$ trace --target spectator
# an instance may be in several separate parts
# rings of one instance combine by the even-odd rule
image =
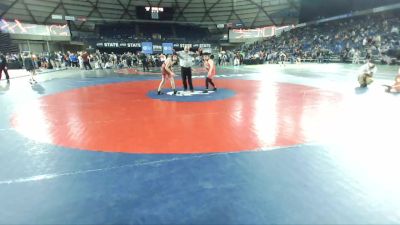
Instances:
[[[3,70],[4,71],[7,81],[8,83],[9,81],[9,77],[7,65],[7,61],[5,56],[1,53],[0,54],[0,81],[1,79]]]

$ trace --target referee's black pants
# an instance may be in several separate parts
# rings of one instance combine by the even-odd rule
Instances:
[[[8,70],[7,70],[5,65],[3,66],[4,65],[0,65],[0,80],[2,76],[2,72],[4,71],[5,75],[7,80],[9,80],[9,77]]]
[[[191,67],[181,67],[181,72],[183,85],[184,87],[184,91],[187,91],[187,83],[189,83],[190,92],[194,90],[192,80],[192,72]]]

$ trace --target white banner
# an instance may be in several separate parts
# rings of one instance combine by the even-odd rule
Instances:
[[[43,36],[60,36],[69,37],[70,35],[70,31],[67,25],[40,25],[25,23],[23,23],[17,20],[11,21],[6,21],[5,19],[1,19],[0,22],[0,30],[5,33],[16,34],[36,35]]]
[[[235,43],[241,42],[245,42],[247,38],[248,39],[253,39],[269,37],[274,35],[275,33],[275,28],[277,27],[272,26],[268,27],[259,28],[251,29],[233,29],[229,30],[229,42],[237,42]]]

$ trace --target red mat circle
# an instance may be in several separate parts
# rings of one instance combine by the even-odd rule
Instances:
[[[216,82],[221,87],[236,91],[235,97],[219,101],[201,102],[171,102],[152,99],[147,96],[148,91],[154,89],[158,86],[159,81],[141,81],[92,86],[67,91],[57,94],[46,96],[18,110],[14,115],[11,122],[17,131],[34,140],[70,148],[97,151],[135,153],[169,154],[176,153],[193,153],[234,152],[260,149],[277,146],[281,147],[301,144],[312,139],[313,134],[309,127],[318,112],[318,103],[323,102],[335,102],[339,96],[333,93],[306,86],[283,83],[270,83],[265,81],[221,79]],[[196,80],[195,84],[199,86],[203,85],[203,80]]]

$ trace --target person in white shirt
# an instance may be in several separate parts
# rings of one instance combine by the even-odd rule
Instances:
[[[77,52],[78,56],[79,66],[82,71],[84,69],[84,65],[82,56],[82,52]]]
[[[287,59],[287,56],[286,55],[282,50],[279,54],[280,64],[279,62],[280,65],[285,67],[286,65],[285,64],[287,63],[285,63]]]
[[[358,77],[358,82],[360,83],[360,87],[366,87],[373,82],[373,75],[377,72],[377,68],[375,64],[371,63],[369,59],[367,59],[367,63],[362,66],[361,65],[360,71]]]
[[[359,55],[359,50],[354,50],[353,56],[353,60],[352,63],[355,64],[359,64],[360,60]]]
[[[365,39],[364,37],[363,42],[363,46],[366,46],[368,42],[366,37]]]
[[[240,65],[240,61],[238,56],[235,56],[234,61],[234,66],[239,66]]]
[[[187,91],[188,88],[188,84],[186,83],[189,83],[189,87],[191,92],[195,91],[194,90],[192,79],[192,68],[191,68],[193,65],[193,56],[194,54],[189,52],[189,48],[190,47],[186,46],[183,52],[177,52],[179,59],[179,61],[181,68],[182,84],[183,82],[184,91]]]

